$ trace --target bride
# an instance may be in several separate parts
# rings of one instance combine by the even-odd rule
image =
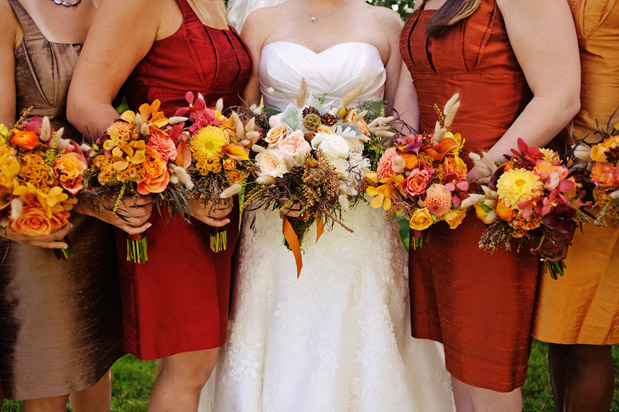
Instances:
[[[428,411],[437,412],[453,410],[449,377],[445,370],[442,347],[430,341],[412,339],[410,334],[406,255],[400,240],[397,225],[385,222],[381,212],[361,202],[357,207],[343,215],[344,222],[355,231],[351,234],[336,225],[315,243],[315,226],[304,238],[304,267],[298,280],[293,255],[282,243],[281,220],[277,211],[246,213],[238,253],[238,262],[227,344],[222,348],[216,372],[203,392],[201,411],[274,411],[281,412],[296,411]],[[244,93],[248,104],[259,103],[261,95],[265,107],[282,110],[295,99],[304,78],[314,96],[326,95],[327,100],[341,100],[344,94],[363,85],[359,101],[386,98],[409,124],[418,126],[417,108],[397,104],[416,101],[410,75],[402,70],[398,41],[402,23],[397,14],[386,8],[371,6],[359,0],[290,0],[285,3],[255,10],[246,21],[242,33],[254,60],[253,74]],[[236,7],[246,8],[251,0],[236,0]]]

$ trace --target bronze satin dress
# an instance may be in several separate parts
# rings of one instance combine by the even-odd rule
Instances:
[[[447,370],[456,378],[470,385],[505,392],[521,386],[525,380],[531,340],[530,336],[540,261],[525,248],[521,253],[500,249],[492,253],[478,249],[478,242],[486,226],[470,213],[456,231],[441,223],[430,227],[428,244],[421,250],[411,250],[409,261],[411,300],[412,333],[414,337],[436,340],[444,344]],[[457,90],[461,93],[461,106],[453,124],[453,131],[461,133],[466,140],[465,149],[477,152],[490,149],[504,133],[531,99],[532,95],[509,42],[503,18],[494,0],[482,0],[478,10],[468,18],[454,25],[441,37],[430,37],[425,33],[426,26],[435,11],[422,9],[413,14],[405,26],[401,38],[401,52],[416,86],[420,110],[421,130],[432,132],[437,118],[434,108],[435,103],[442,107]]]
[[[122,353],[122,323],[113,230],[110,226],[88,216],[78,215],[70,220],[74,226],[69,236],[76,256],[66,260],[57,260],[52,250],[25,245],[0,238],[0,378],[3,395],[10,399],[20,400],[63,395],[84,389],[96,383]],[[67,90],[82,45],[49,43],[17,0],[9,0],[24,32],[24,39],[15,52],[17,107],[18,114],[31,105],[36,107],[32,115],[51,117],[54,127],[65,127],[65,136],[79,137],[78,132],[67,123],[64,115]]]
[[[607,226],[584,225],[584,234],[577,230],[566,260],[567,268],[565,275],[555,281],[545,275],[541,284],[533,335],[537,339],[551,343],[607,345],[619,343],[619,227]],[[569,0],[576,25],[580,49],[582,73],[581,96],[581,110],[574,120],[573,136],[577,139],[592,135],[597,130],[596,119],[603,128],[612,114],[619,106],[619,0]],[[614,115],[613,124],[619,122],[619,115]]]

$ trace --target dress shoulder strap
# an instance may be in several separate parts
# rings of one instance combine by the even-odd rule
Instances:
[[[32,18],[22,5],[20,4],[18,0],[8,0],[19,22],[21,27],[24,34],[24,39],[32,38],[34,36],[39,37],[43,36],[41,32],[36,24]]]

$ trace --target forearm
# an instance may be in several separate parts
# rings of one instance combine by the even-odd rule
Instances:
[[[67,118],[84,136],[88,136],[91,140],[95,140],[100,134],[102,134],[113,121],[119,118],[119,115],[110,103],[100,102],[93,103],[84,101],[78,97],[69,98],[67,109]]]

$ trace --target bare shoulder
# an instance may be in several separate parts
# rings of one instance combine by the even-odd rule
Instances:
[[[372,20],[383,27],[388,30],[402,30],[403,22],[399,14],[393,10],[387,7],[371,5],[363,2],[362,6],[364,11],[367,15],[371,16]]]
[[[259,8],[250,13],[243,26],[242,35],[245,41],[262,44],[264,41],[278,26],[270,22],[279,21],[285,17],[286,9],[285,5],[277,5],[275,6]]]
[[[12,8],[7,0],[0,0],[0,27],[2,27],[2,35],[0,35],[1,41],[3,45],[12,43],[17,46],[18,34],[20,31],[20,26]]]

